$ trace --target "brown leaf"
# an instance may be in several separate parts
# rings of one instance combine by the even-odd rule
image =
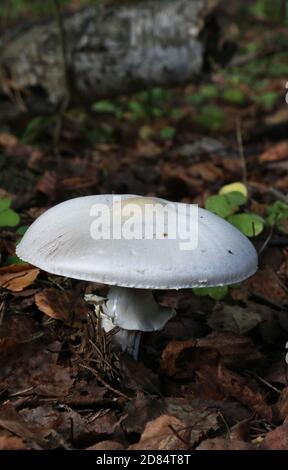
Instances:
[[[189,449],[189,431],[184,423],[173,416],[163,415],[148,423],[145,428],[140,440],[138,443],[130,446],[128,450],[184,450]]]
[[[231,367],[244,366],[248,363],[258,361],[262,359],[262,355],[258,352],[251,339],[243,336],[228,332],[215,332],[205,337],[195,340],[191,339],[183,341],[170,341],[162,353],[161,362],[161,368],[169,377],[186,378],[191,377],[196,369],[198,369],[207,364],[216,364],[220,362],[225,365]]]
[[[82,299],[77,296],[72,292],[68,291],[63,291],[53,288],[47,288],[35,295],[35,302],[39,310],[54,319],[63,321],[66,324],[72,327],[80,328],[86,321],[89,310],[88,304]]]
[[[77,381],[71,390],[68,396],[62,399],[65,404],[75,407],[79,407],[96,405],[100,405],[108,401],[104,396],[107,391],[106,387],[100,387],[96,379],[88,382],[82,379]]]
[[[11,434],[11,433],[4,430],[0,432],[0,450],[23,450],[27,449],[27,447],[22,438],[19,437]]]
[[[285,282],[288,278],[288,249],[284,249],[283,252],[283,258],[280,266],[277,272],[277,273],[281,279]]]
[[[91,446],[85,449],[86,450],[99,450],[103,451],[118,450],[124,450],[124,446],[120,443],[115,441],[106,440],[104,441],[98,442],[98,443]]]
[[[36,334],[38,329],[36,323],[30,318],[26,316],[22,315],[16,316],[16,315],[4,320],[0,325],[0,352],[3,356],[3,353],[8,353],[14,350],[20,344],[24,344],[32,338],[34,334]]]
[[[163,414],[165,410],[165,406],[163,400],[159,398],[155,398],[148,395],[143,395],[145,393],[139,392],[134,400],[128,401],[124,409],[125,413],[127,413],[127,416],[122,423],[125,432],[130,433],[136,433],[140,434],[143,432],[146,425],[149,422]],[[138,416],[136,421],[135,416]]]
[[[285,387],[282,391],[278,400],[275,407],[276,409],[276,411],[279,415],[280,419],[284,421],[288,416],[288,387]]]
[[[27,441],[31,441],[35,443],[42,448],[48,447],[44,437],[41,428],[36,428],[35,426],[31,427],[26,422],[15,410],[11,404],[7,403],[0,406],[0,426],[21,438]]]
[[[250,437],[251,419],[246,419],[239,422],[232,427],[230,433],[230,438],[231,440],[244,441],[250,441]]]
[[[238,305],[231,305],[221,304],[220,306],[216,306],[208,320],[208,324],[213,330],[222,331],[230,331],[236,334],[244,334],[255,328],[258,324],[262,322],[261,316],[256,312],[248,308],[239,307]]]
[[[2,147],[5,149],[15,146],[18,144],[18,139],[14,136],[8,133],[2,132],[0,134],[0,147]]]
[[[264,439],[261,444],[261,449],[270,450],[287,450],[288,448],[288,422],[286,422],[286,423],[267,433]]]
[[[190,432],[189,438],[190,446],[193,447],[209,432],[219,429],[221,421],[219,418],[219,413],[217,409],[213,408],[209,408],[204,404],[196,406],[191,406],[190,400],[179,398],[171,398],[165,398],[166,409],[166,413],[177,418],[186,425]]]
[[[18,292],[23,290],[28,286],[32,284],[37,277],[40,271],[39,269],[31,265],[24,263],[26,264],[14,264],[0,268],[0,286],[13,292]]]
[[[23,395],[39,395],[49,397],[60,397],[67,396],[74,382],[74,370],[69,366],[65,367],[57,363],[58,359],[58,353],[53,351],[59,350],[60,342],[51,343],[46,347],[39,342],[30,340],[25,343],[22,348],[18,347],[13,353],[9,355],[9,360],[1,355],[0,360],[1,381],[10,393],[18,393],[23,390]]]
[[[56,172],[51,170],[52,171],[45,171],[44,173],[39,180],[36,186],[35,191],[36,191],[40,192],[53,199],[54,198],[57,191],[58,183],[58,176]]]
[[[144,391],[160,395],[160,386],[158,376],[144,365],[141,361],[135,361],[132,357],[127,354],[121,354],[119,361],[119,367],[122,378],[123,384],[126,387],[130,389],[140,391]]]
[[[253,448],[252,444],[239,440],[231,440],[218,437],[212,439],[208,439],[202,442],[196,449],[197,450],[215,451],[216,450],[228,451],[245,450],[252,450]]]
[[[272,410],[270,406],[268,406],[265,399],[261,393],[254,389],[247,379],[221,365],[218,367],[210,367],[208,366],[201,370],[202,375],[207,376],[207,379],[217,384],[217,386],[229,396],[234,398],[265,419],[272,421]]]
[[[272,162],[277,161],[284,160],[288,158],[288,142],[287,140],[278,143],[270,148],[259,156],[260,163],[261,162]]]
[[[211,162],[207,162],[194,164],[190,167],[190,172],[192,176],[196,176],[201,178],[205,181],[210,182],[218,181],[222,179],[223,177],[223,171]]]
[[[263,269],[259,269],[256,274],[246,281],[240,289],[232,289],[230,293],[233,299],[242,301],[247,299],[251,294],[260,296],[273,302],[280,305],[282,304],[288,303],[288,295],[286,291],[280,286],[279,281],[277,274],[268,266]]]
[[[270,366],[266,371],[265,375],[263,377],[267,382],[278,383],[283,385],[287,385],[288,371],[288,366],[284,359],[284,357],[282,360],[272,364]]]

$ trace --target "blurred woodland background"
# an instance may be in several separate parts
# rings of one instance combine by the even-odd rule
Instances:
[[[284,0],[222,0],[0,0],[0,436],[0,449],[203,449],[288,449],[288,387],[286,354],[288,346],[288,48],[288,2]],[[201,205],[231,222],[253,241],[259,253],[259,272],[242,285],[177,292],[154,292],[160,303],[177,308],[177,314],[161,332],[144,334],[138,364],[131,357],[111,353],[109,341],[97,325],[92,325],[91,308],[83,299],[84,291],[105,295],[106,287],[54,276],[19,261],[14,249],[30,224],[50,206],[72,197],[103,193],[152,195]],[[228,198],[231,184],[239,199]]]

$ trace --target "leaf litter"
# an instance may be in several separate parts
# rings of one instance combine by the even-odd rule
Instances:
[[[217,194],[221,187],[243,179],[243,165],[235,135],[235,121],[241,119],[249,194],[245,211],[255,213],[267,221],[263,231],[254,241],[260,255],[260,268],[256,275],[240,286],[233,286],[226,297],[220,300],[197,296],[192,292],[155,292],[161,303],[177,309],[177,315],[162,331],[143,334],[139,362],[111,349],[111,336],[104,333],[88,303],[83,300],[85,292],[103,295],[105,287],[52,276],[32,266],[11,261],[20,235],[11,227],[1,227],[0,240],[0,378],[0,449],[103,449],[210,450],[287,449],[288,424],[287,319],[288,290],[287,247],[287,219],[276,225],[275,204],[287,203],[287,141],[281,137],[281,127],[287,120],[286,103],[276,103],[271,109],[259,101],[251,102],[252,92],[239,104],[230,102],[236,95],[221,90],[227,77],[217,74],[211,78],[219,88],[212,105],[215,123],[209,120],[209,102],[205,102],[205,111],[198,120],[199,109],[188,102],[201,92],[201,86],[191,85],[170,91],[181,116],[179,120],[164,115],[160,121],[138,122],[87,113],[85,118],[91,136],[86,140],[82,127],[64,119],[63,134],[58,151],[64,156],[59,159],[49,142],[24,143],[18,136],[26,131],[18,122],[17,137],[10,130],[0,133],[0,198],[13,200],[13,209],[21,218],[21,225],[25,226],[54,204],[68,198],[91,194],[122,193],[155,195],[169,199],[203,205],[208,197]],[[283,79],[270,78],[264,93],[283,90]],[[99,127],[113,123],[115,130],[108,137],[104,130],[99,139]],[[253,82],[240,88],[244,94],[253,86]],[[250,41],[244,34],[243,47]],[[274,219],[273,231],[267,222]],[[250,37],[259,33],[251,28]],[[235,81],[239,73],[237,69],[233,71]],[[132,98],[122,97],[123,104]]]

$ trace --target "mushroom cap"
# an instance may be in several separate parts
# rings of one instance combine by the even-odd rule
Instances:
[[[179,210],[178,224],[186,225],[189,217],[182,207],[191,206],[178,203],[171,203],[162,199],[128,195],[121,196],[109,195],[97,195],[72,199],[57,205],[45,212],[31,225],[18,245],[16,252],[20,258],[48,272],[72,278],[126,287],[154,289],[173,289],[217,286],[237,283],[254,274],[257,269],[257,253],[251,242],[237,229],[225,220],[204,209],[198,209],[198,247],[191,250],[183,250],[177,233],[176,239],[167,238],[163,232],[163,239],[94,239],[91,235],[91,224],[95,218],[90,213],[93,205],[103,205],[109,209],[110,217],[106,217],[103,224],[106,231],[110,229],[113,217],[119,215],[119,206],[115,202],[115,197],[121,200],[122,207],[131,203],[142,209],[148,204],[157,204],[161,209],[170,203]],[[146,221],[146,225],[152,222]]]

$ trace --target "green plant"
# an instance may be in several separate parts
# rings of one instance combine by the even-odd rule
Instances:
[[[221,109],[221,108],[215,105],[207,105],[203,107],[202,108],[199,115],[198,115],[196,119],[201,126],[206,128],[207,129],[212,131],[216,131],[224,127],[225,123],[225,114]]]
[[[240,208],[248,202],[248,192],[246,186],[240,182],[236,182],[234,183],[223,186],[218,193],[207,198],[205,202],[205,208],[210,211],[223,218],[240,230],[244,234],[249,237],[253,237],[259,235],[263,230],[265,222],[263,218],[254,213],[242,212]],[[197,295],[208,296],[215,300],[222,300],[227,294],[229,290],[229,287],[238,287],[236,286],[219,286],[217,287],[201,288],[193,289],[193,292]]]
[[[213,299],[216,300],[221,300],[227,296],[228,292],[228,286],[215,286],[217,287],[197,288],[193,288],[193,293],[198,296],[208,296]]]
[[[263,231],[265,222],[263,218],[253,213],[241,212],[237,213],[243,205],[247,202],[248,196],[246,187],[241,183],[233,183],[235,184],[225,186],[221,188],[218,194],[208,197],[205,203],[205,208],[216,214],[224,218],[237,228],[244,234],[249,237],[257,236]]]
[[[172,140],[174,137],[176,132],[175,128],[170,126],[165,126],[167,127],[163,127],[160,131],[160,138],[163,140]]]
[[[285,202],[277,200],[273,205],[268,207],[267,209],[266,216],[266,220],[267,224],[271,226],[275,226],[281,231],[285,231],[285,229],[284,222],[288,222],[288,206]]]
[[[12,202],[10,198],[3,198],[1,199],[0,200],[0,228],[3,227],[13,227],[17,226],[20,222],[20,216],[12,209],[11,208],[11,204]]]

